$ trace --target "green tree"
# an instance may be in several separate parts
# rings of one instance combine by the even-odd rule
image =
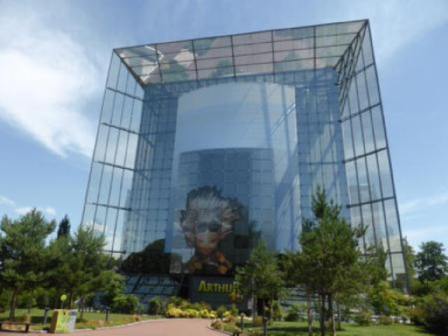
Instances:
[[[88,296],[105,289],[110,282],[115,278],[115,272],[111,269],[110,257],[106,256],[103,252],[105,245],[105,240],[103,236],[97,234],[90,228],[79,227],[74,236],[69,236],[62,239],[56,239],[52,244],[51,248],[52,252],[53,271],[54,286],[58,288],[59,292],[68,294],[68,304],[72,307],[75,300],[79,300],[81,308]]]
[[[46,220],[40,211],[34,209],[29,212],[17,220],[12,220],[6,216],[1,220],[1,230],[3,234],[0,238],[0,249],[1,253],[0,268],[0,282],[1,286],[10,290],[11,292],[9,319],[14,320],[18,296],[24,292],[31,292],[43,284],[47,279],[48,275],[47,271],[48,263],[48,251],[46,247],[46,240],[55,228],[55,222]]]
[[[65,215],[63,219],[60,221],[57,232],[57,238],[66,237],[70,235],[70,223],[69,219],[67,215]]]
[[[261,240],[253,250],[248,261],[244,267],[238,267],[235,279],[238,285],[239,290],[243,296],[249,299],[259,300],[261,302],[265,328],[266,332],[266,314],[272,305],[272,301],[281,297],[284,292],[284,282],[275,255],[269,251],[265,243]]]
[[[326,324],[327,316],[331,319],[332,335],[336,335],[336,330],[333,307],[335,298],[338,294],[351,292],[352,293],[361,292],[365,280],[364,265],[358,243],[359,239],[365,234],[365,229],[357,227],[352,228],[341,215],[341,209],[331,201],[328,201],[324,190],[318,189],[313,197],[312,204],[315,219],[304,221],[304,227],[299,239],[302,250],[298,254],[296,258],[297,271],[302,274],[297,276],[305,287],[318,294],[320,310],[320,325],[321,335],[326,335]]]
[[[415,260],[415,264],[419,280],[426,283],[433,281],[438,280],[446,276],[448,269],[448,261],[447,257],[444,253],[444,248],[442,243],[437,242],[433,241],[428,241],[430,242],[425,242],[420,245],[420,252],[416,256]]]

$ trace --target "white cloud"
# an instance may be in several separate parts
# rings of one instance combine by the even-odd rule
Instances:
[[[448,192],[443,192],[438,194],[417,199],[411,200],[401,203],[399,207],[401,215],[406,217],[424,211],[428,210],[434,207],[444,205],[448,205]]]
[[[4,196],[0,195],[0,205],[2,205],[6,206],[11,207],[15,206],[15,202],[8,198]]]
[[[422,38],[431,31],[448,23],[448,1],[444,0],[430,0],[426,1],[414,0],[389,0],[385,1],[371,0],[358,1],[348,0],[342,0],[338,1],[329,1],[324,10],[320,10],[318,16],[322,15],[321,20],[339,21],[369,18],[371,24],[375,50],[378,61],[381,63],[389,59],[406,46]]]
[[[16,202],[7,197],[0,195],[0,207],[3,207],[12,211],[12,212],[21,216],[24,215],[30,211],[34,208],[35,208],[40,211],[46,215],[50,217],[55,217],[57,213],[56,209],[52,207],[49,206],[45,207],[35,207],[18,205]]]
[[[30,15],[26,21],[22,19],[27,13],[16,13],[12,17],[4,15],[0,19],[0,118],[12,125],[24,131],[52,151],[64,157],[68,152],[80,153],[86,156],[91,156],[94,141],[95,125],[88,118],[85,112],[86,101],[100,92],[98,82],[99,70],[89,58],[86,50],[66,33],[46,26],[36,16]]]

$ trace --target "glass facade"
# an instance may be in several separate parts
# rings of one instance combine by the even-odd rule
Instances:
[[[366,224],[368,231],[361,244],[364,249],[372,245],[381,246],[389,253],[387,267],[393,280],[405,274],[402,250],[401,233],[381,100],[368,20],[362,20],[307,27],[276,30],[122,48],[113,51],[98,130],[82,222],[107,237],[107,252],[114,256],[126,258],[157,244],[169,257],[170,265],[163,271],[170,274],[229,275],[237,265],[244,263],[256,241],[263,238],[274,251],[297,250],[302,219],[311,217],[311,197],[318,186],[323,187],[331,199],[343,206],[343,214],[352,225]]]

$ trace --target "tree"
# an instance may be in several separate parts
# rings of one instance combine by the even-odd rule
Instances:
[[[103,236],[99,236],[90,228],[79,227],[75,235],[57,239],[52,244],[51,249],[52,253],[53,271],[54,286],[58,288],[60,292],[68,294],[69,299],[68,302],[71,307],[75,300],[79,299],[81,307],[88,295],[91,295],[105,288],[108,283],[114,278],[115,272],[111,269],[109,261],[110,258],[103,253],[103,249],[105,246],[105,240]]]
[[[341,293],[356,293],[362,290],[365,279],[364,268],[361,252],[358,246],[358,241],[365,233],[365,229],[358,227],[352,228],[341,215],[341,209],[331,201],[328,201],[324,190],[318,189],[313,197],[312,204],[314,219],[304,221],[304,227],[299,239],[302,250],[296,256],[296,270],[302,274],[298,276],[303,285],[319,295],[320,315],[320,325],[321,335],[325,335],[326,331],[325,323],[328,316],[331,320],[332,334],[336,335],[336,329],[333,310],[335,296]]]
[[[284,284],[281,273],[279,270],[276,257],[273,253],[269,251],[266,244],[261,240],[253,250],[248,261],[244,267],[238,267],[235,279],[238,286],[239,290],[243,296],[249,299],[253,298],[259,300],[262,305],[262,310],[264,319],[265,333],[266,331],[266,310],[271,307],[272,301],[281,297],[284,291]]]
[[[70,235],[70,223],[69,219],[67,215],[65,215],[63,219],[60,222],[58,227],[57,236],[58,239],[62,237],[66,237]]]
[[[444,249],[443,244],[438,242],[432,241],[428,241],[430,242],[425,242],[420,245],[420,251],[417,255],[415,260],[415,264],[418,275],[419,280],[426,283],[433,281],[438,280],[446,276],[448,269],[448,261],[447,256],[443,254]]]
[[[0,286],[11,290],[11,294],[9,319],[14,320],[18,295],[24,292],[30,292],[36,289],[40,286],[47,280],[48,252],[46,248],[46,240],[55,228],[55,222],[46,220],[40,211],[33,209],[25,215],[14,221],[5,216],[1,222],[1,230],[3,234],[0,238],[0,254],[1,258],[0,265]]]

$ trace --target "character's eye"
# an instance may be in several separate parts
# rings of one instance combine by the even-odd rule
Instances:
[[[218,232],[220,229],[220,224],[217,222],[211,222],[213,223],[209,223],[208,227],[210,232]]]
[[[204,222],[200,223],[196,226],[196,232],[198,233],[202,233],[207,231],[215,233],[219,231],[221,227],[220,223],[218,222],[212,222],[210,223]]]
[[[201,233],[207,231],[208,226],[207,223],[199,223],[196,227],[196,232]]]

